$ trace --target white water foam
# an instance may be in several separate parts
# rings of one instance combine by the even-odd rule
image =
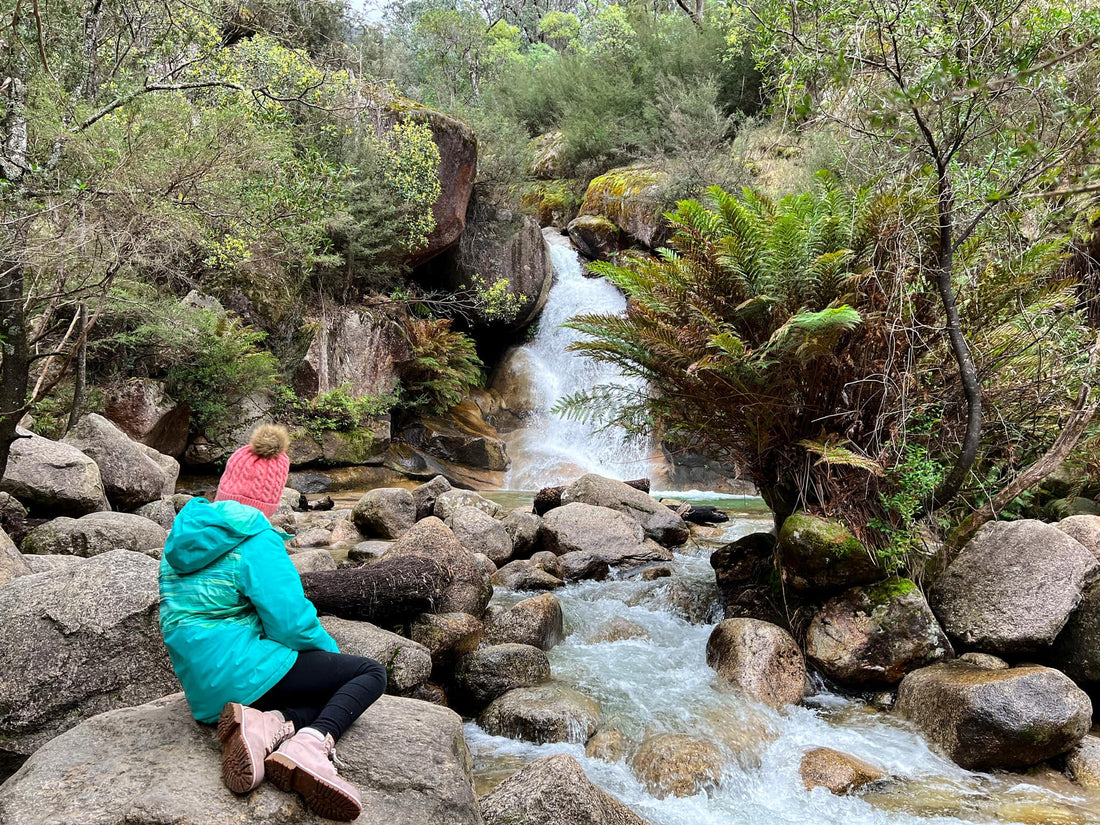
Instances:
[[[624,440],[621,430],[596,428],[549,412],[560,398],[604,383],[638,387],[641,382],[625,377],[612,365],[602,364],[567,351],[568,346],[582,337],[580,333],[560,326],[579,313],[622,314],[627,302],[617,288],[601,278],[585,278],[580,259],[571,247],[554,243],[550,246],[556,277],[532,341],[523,346],[531,371],[530,379],[538,400],[538,409],[518,432],[508,436],[508,450],[513,462],[504,484],[511,490],[536,490],[545,486],[567,483],[590,471],[621,480],[649,476],[653,446],[647,439]]]

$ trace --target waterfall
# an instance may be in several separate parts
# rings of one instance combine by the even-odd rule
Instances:
[[[602,364],[566,350],[569,345],[582,337],[578,332],[560,326],[578,313],[623,313],[627,302],[617,288],[601,278],[586,278],[578,254],[567,244],[548,238],[556,277],[532,340],[519,349],[535,406],[520,429],[506,436],[512,466],[506,478],[506,487],[516,490],[536,490],[544,486],[569,483],[583,473],[592,472],[623,480],[649,475],[655,450],[648,438],[624,440],[622,430],[609,428],[600,432],[596,426],[566,419],[549,412],[560,398],[600,384],[630,385],[637,382],[622,375],[613,365]]]

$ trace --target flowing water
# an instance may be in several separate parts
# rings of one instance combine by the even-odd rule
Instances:
[[[740,825],[826,823],[841,825],[909,825],[913,823],[1100,823],[1100,800],[1055,774],[1027,778],[967,772],[935,753],[906,724],[859,701],[821,692],[804,705],[778,712],[722,688],[714,671],[705,664],[704,650],[716,616],[714,575],[708,560],[712,547],[698,547],[675,556],[673,577],[647,582],[637,578],[579,583],[554,591],[563,606],[567,638],[550,652],[553,677],[600,701],[605,725],[619,731],[634,744],[661,732],[685,734],[716,744],[724,756],[723,778],[717,790],[685,798],[656,799],[636,777],[626,759],[611,763],[585,757],[583,744],[536,745],[488,735],[472,721],[465,726],[481,793],[536,757],[565,752],[577,758],[591,779],[655,825]],[[825,745],[862,759],[887,771],[894,780],[861,796],[838,797],[823,789],[805,791],[797,770],[804,751]],[[772,525],[757,507],[736,517],[716,540],[727,541]],[[644,636],[607,642],[599,637],[612,619],[624,619],[644,629]],[[506,606],[528,595],[501,591],[493,599]]]
[[[584,473],[591,472],[622,480],[650,475],[653,447],[647,439],[624,440],[616,430],[601,431],[594,425],[570,420],[550,412],[559,399],[601,384],[639,386],[638,382],[623,376],[614,366],[596,362],[567,351],[568,345],[581,338],[580,333],[560,326],[578,313],[622,313],[627,305],[623,294],[602,278],[585,278],[577,253],[568,245],[551,242],[550,247],[556,277],[532,340],[522,347],[530,370],[529,377],[538,400],[536,412],[527,420],[523,429],[506,437],[512,466],[506,478],[506,488],[533,491],[545,486],[571,482]]]

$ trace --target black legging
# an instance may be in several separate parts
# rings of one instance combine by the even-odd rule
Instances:
[[[360,715],[384,693],[387,684],[386,669],[377,661],[363,657],[316,650],[300,651],[297,661],[282,679],[252,706],[262,710],[278,710],[298,729],[308,726],[330,735],[337,740]]]

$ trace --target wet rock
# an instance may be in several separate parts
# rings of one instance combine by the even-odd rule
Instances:
[[[705,580],[658,579],[649,590],[638,593],[627,599],[627,604],[634,606],[639,605],[671,613],[694,625],[714,622],[718,617],[717,598],[716,588],[713,583]]]
[[[483,624],[475,617],[462,613],[448,613],[444,614],[422,614],[410,625],[409,634],[411,639],[429,650],[434,669],[449,669],[460,659],[475,650],[481,642],[483,631]]]
[[[951,639],[964,646],[996,654],[1034,652],[1052,643],[1082,598],[1084,590],[1100,571],[1100,565],[1090,552],[1059,529],[1035,520],[988,523],[973,537],[937,581],[929,599],[933,610]]]
[[[169,532],[174,524],[177,511],[170,498],[163,498],[146,504],[134,511],[135,515],[151,520]]]
[[[327,549],[318,548],[305,550],[292,555],[291,560],[296,569],[300,573],[336,570],[337,566],[334,557]]]
[[[627,750],[627,741],[625,737],[620,731],[609,728],[601,728],[586,743],[585,752],[586,756],[608,762],[618,762],[625,757]]]
[[[586,474],[564,489],[561,498],[563,507],[575,502],[593,506],[609,508],[630,517],[642,527],[646,537],[666,547],[677,546],[689,538],[690,532],[685,522],[674,512],[647,494],[624,483],[594,474]]]
[[[715,571],[716,583],[725,618],[752,618],[767,621],[784,627],[788,626],[787,607],[784,603],[784,594],[775,586],[777,581],[775,558],[776,537],[770,533],[757,532],[749,534],[714,551],[709,560]],[[797,595],[792,591],[786,594],[787,602],[797,602]]]
[[[680,797],[693,796],[702,792],[709,793],[717,788],[721,778],[722,768],[721,751],[712,743],[679,734],[663,734],[646,739],[639,747],[631,761],[634,772],[656,798],[663,799],[670,795]]]
[[[388,680],[387,693],[404,693],[428,681],[432,670],[432,662],[429,650],[419,643],[366,622],[349,621],[332,616],[323,616],[321,620],[322,625],[337,643],[342,653],[366,657],[379,662],[386,667]]]
[[[1100,736],[1088,734],[1081,741],[1066,754],[1065,763],[1065,773],[1068,778],[1082,787],[1092,789],[1100,789]]]
[[[559,557],[548,551],[540,551],[530,556],[530,562],[536,567],[558,578],[563,578],[564,571]]]
[[[559,556],[563,576],[566,581],[593,580],[601,581],[606,578],[610,570],[608,562],[592,551],[580,550],[565,553]]]
[[[326,474],[315,472],[291,472],[287,485],[305,495],[315,495],[328,492],[332,486],[332,480]]]
[[[160,558],[168,533],[159,524],[141,516],[125,513],[103,512],[89,514],[79,518],[60,517],[44,524],[31,531],[24,540],[22,549],[25,554],[58,554],[88,557],[119,549],[142,553]]]
[[[503,518],[501,522],[512,540],[514,558],[528,558],[539,550],[539,531],[542,519],[532,512],[516,509]]]
[[[512,555],[512,542],[503,524],[475,506],[460,506],[448,517],[445,523],[452,531],[458,540],[470,551],[483,553],[497,565],[505,564]]]
[[[332,532],[321,527],[312,527],[304,530],[300,530],[288,544],[294,548],[321,548],[330,546],[332,543]]]
[[[1061,520],[1054,526],[1076,540],[1092,553],[1094,557],[1100,558],[1100,516],[1092,515],[1076,515]]]
[[[861,760],[830,748],[820,747],[806,752],[801,761],[799,770],[805,789],[811,790],[817,787],[824,787],[834,794],[843,795],[857,791],[868,785],[881,780],[888,776],[885,772]]]
[[[649,632],[641,625],[621,617],[613,617],[601,626],[588,638],[587,643],[592,644],[608,642],[613,642],[631,639],[649,639]]]
[[[13,579],[23,575],[28,575],[33,572],[14,543],[4,530],[0,527],[0,588]]]
[[[803,657],[792,637],[780,627],[756,619],[727,619],[717,625],[709,638],[706,650],[706,662],[725,680],[737,687],[749,697],[775,707],[801,703],[806,687],[806,671]]]
[[[493,375],[491,386],[491,390],[500,400],[502,410],[491,418],[500,433],[521,426],[524,420],[544,406],[545,402],[534,379],[537,374],[538,366],[533,356],[524,348],[516,347],[509,350],[502,358]]]
[[[494,573],[491,580],[493,585],[512,590],[523,591],[542,591],[551,590],[563,586],[564,582],[558,578],[538,567],[529,560],[516,560],[506,564]]]
[[[570,222],[567,227],[569,238],[580,253],[590,260],[610,261],[623,246],[622,230],[615,224],[606,218],[598,215],[581,215]]]
[[[550,742],[566,742],[584,744],[596,731],[600,722],[600,710],[596,702],[573,689],[559,683],[549,683],[531,687],[521,687],[510,690],[492,701],[478,717],[477,722],[487,733],[542,744]]]
[[[433,514],[433,509],[439,495],[451,491],[452,487],[449,481],[444,476],[438,475],[429,481],[417,486],[411,491],[416,509],[416,520],[420,520]]]
[[[98,467],[107,497],[116,506],[126,509],[134,508],[174,492],[174,484],[179,471],[177,462],[169,457],[163,457],[175,466],[175,473],[167,473],[160,463],[146,454],[145,450],[104,417],[93,413],[83,417],[61,442],[78,449],[95,462]]]
[[[778,548],[786,581],[794,589],[800,592],[844,589],[856,585],[870,583],[884,577],[885,573],[878,565],[872,554],[839,522],[800,512],[792,515],[785,520],[778,538]]]
[[[143,702],[179,689],[157,623],[159,599],[156,561],[140,553],[118,550],[51,571],[17,578],[0,589],[0,755],[25,756],[78,722],[105,710]]]
[[[562,606],[555,596],[548,593],[520,601],[510,608],[495,614],[485,623],[484,634],[485,641],[491,645],[510,643],[529,645],[548,651],[564,639]]]
[[[450,529],[437,518],[429,517],[418,522],[391,547],[386,558],[401,558],[409,556],[417,556],[432,559],[441,564],[452,579],[434,612],[461,612],[476,616],[483,612],[492,595],[492,585],[489,577],[479,566],[473,554],[461,545]]]
[[[953,656],[953,648],[933,615],[920,591],[911,580],[894,578],[880,584],[853,588],[825,603],[815,614],[806,632],[805,654],[810,663],[827,676],[843,685],[863,689],[883,688],[895,684],[909,671]]]
[[[641,525],[628,516],[608,508],[573,502],[551,510],[543,519],[543,544],[549,550],[560,556],[573,551],[586,551],[612,566],[633,566],[651,562],[671,560],[671,552],[653,541],[646,539]]]
[[[649,825],[626,806],[594,785],[586,776],[578,762],[571,756],[560,754],[534,760],[480,800],[485,825],[628,825]]]
[[[911,672],[900,683],[896,711],[911,721],[931,740],[941,747],[956,763],[968,769],[1027,767],[1065,752],[1081,741],[1091,724],[1092,705],[1087,695],[1062,673],[1054,669],[1032,665],[1000,670],[982,669],[961,661],[938,664]]]
[[[416,505],[410,491],[402,488],[376,488],[363,495],[356,504],[352,513],[353,523],[364,536],[386,539],[398,539],[416,523]]]
[[[641,578],[645,581],[654,581],[661,578],[667,578],[672,576],[672,571],[670,567],[666,565],[653,566],[642,571]]]
[[[99,469],[94,461],[78,449],[68,444],[43,438],[20,428],[18,432],[21,436],[12,443],[8,463],[0,485],[0,491],[11,494],[32,511],[48,514],[79,515],[110,510]]]
[[[1095,581],[1085,589],[1083,597],[1057,638],[1050,656],[1050,663],[1062,670],[1084,688],[1093,692],[1100,687],[1100,581]]]
[[[221,747],[214,727],[194,724],[181,693],[146,704],[112,711],[87,721],[41,748],[18,774],[0,788],[0,821],[30,825],[77,823],[84,825],[196,825],[243,822],[259,825],[319,825],[329,821],[307,812],[299,795],[283,793],[267,782],[243,799],[227,790],[221,778]],[[361,791],[363,804],[359,825],[481,825],[460,717],[452,711],[421,702],[384,696],[351,726],[340,742],[341,774]]]
[[[516,644],[504,644],[480,648],[462,657],[455,671],[454,681],[461,699],[470,707],[481,708],[500,696],[514,689],[539,685],[550,678],[550,664],[545,652],[532,646]]]
[[[483,420],[479,408],[469,398],[441,415],[420,417],[402,431],[400,440],[443,461],[487,471],[503,471],[508,469],[511,462],[504,442],[496,429]]]
[[[438,495],[432,513],[438,518],[445,521],[461,506],[472,506],[478,508],[491,517],[496,518],[500,516],[502,509],[499,504],[473,491],[467,490],[451,490]]]

